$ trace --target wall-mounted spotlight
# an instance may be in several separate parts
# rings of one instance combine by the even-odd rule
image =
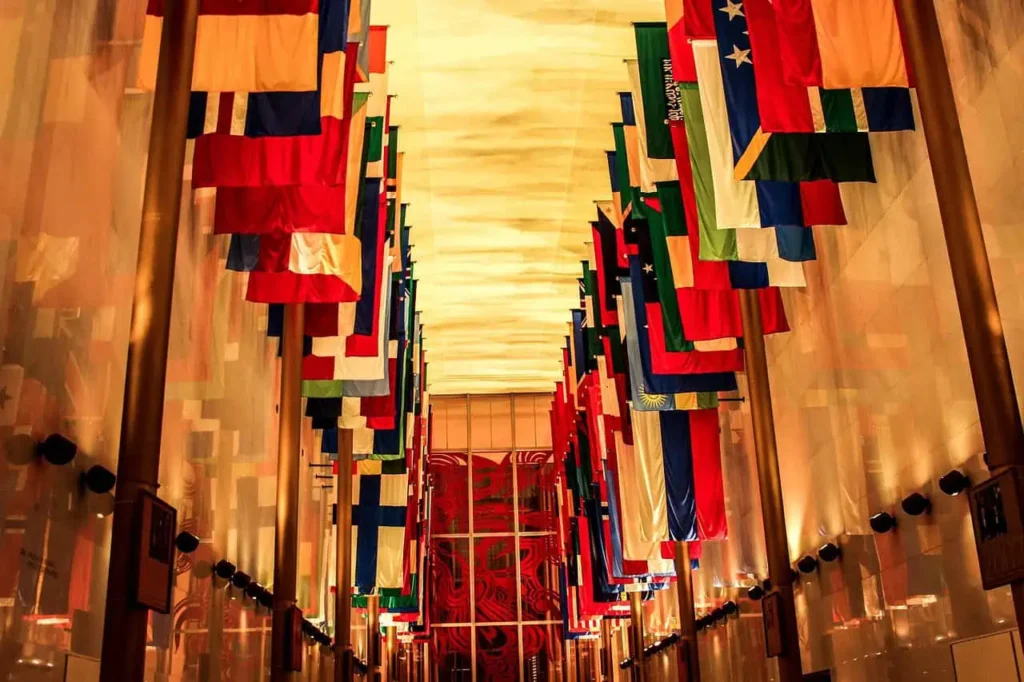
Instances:
[[[175,540],[175,544],[178,550],[185,554],[190,554],[197,550],[201,540],[193,534],[186,531],[182,531],[177,536]]]
[[[801,573],[808,574],[813,573],[818,567],[818,560],[814,557],[810,555],[805,555],[798,560],[797,567]]]
[[[760,601],[764,596],[765,592],[763,588],[759,585],[754,585],[748,589],[747,594],[749,599],[753,601]]]
[[[247,574],[241,571],[236,571],[231,577],[231,584],[238,589],[244,590],[251,582],[251,577]]]
[[[78,451],[77,445],[62,435],[54,433],[50,435],[37,446],[37,454],[43,457],[48,463],[58,466],[62,466],[71,462],[75,457]]]
[[[85,472],[82,477],[86,488],[92,492],[98,494],[103,494],[111,491],[116,483],[116,475],[108,469],[99,465],[94,465]]]
[[[726,616],[725,611],[721,608],[714,608],[711,613],[711,618],[714,625],[721,621],[725,620]]]
[[[220,560],[214,567],[214,571],[217,576],[218,577],[224,580],[230,580],[236,571],[236,566],[232,563],[226,560]]]
[[[919,516],[929,512],[931,508],[931,504],[928,498],[918,492],[914,492],[902,500],[901,506],[905,513],[911,516]]]
[[[726,617],[734,615],[739,611],[737,604],[733,601],[729,600],[723,605],[722,609]]]
[[[885,534],[896,528],[896,518],[887,512],[880,512],[869,518],[869,525],[874,532],[880,534]]]
[[[969,477],[960,471],[955,469],[949,472],[940,478],[938,482],[939,487],[942,492],[949,496],[958,496],[969,488],[971,484]]]
[[[825,562],[834,562],[840,557],[841,551],[839,547],[835,544],[830,542],[819,548],[818,553],[818,557]]]
[[[272,608],[273,604],[273,594],[265,589],[260,593],[257,599],[258,603],[262,606],[268,608]]]
[[[244,589],[244,594],[249,597],[255,600],[258,600],[258,597],[264,589],[262,585],[255,581],[251,581]]]

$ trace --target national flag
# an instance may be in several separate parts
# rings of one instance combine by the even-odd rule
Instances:
[[[357,82],[365,82],[369,79],[371,50],[376,58],[380,54],[380,48],[374,50],[368,39],[370,29],[371,7],[371,0],[350,0],[348,20],[347,42],[351,44],[359,44],[359,49],[356,60],[356,76]]]
[[[354,585],[365,594],[374,589],[402,587],[409,480],[404,459],[386,462],[367,460],[354,463],[352,514],[353,523],[352,536],[353,567]]]
[[[740,3],[727,3],[722,10],[734,21],[746,20],[756,81],[757,97],[761,128],[764,133],[880,132],[884,131],[911,130],[915,127],[910,92],[907,87],[871,87],[872,79],[868,78],[858,84],[841,88],[822,87],[820,78],[812,84],[801,82],[786,71],[785,56],[792,46],[809,39],[800,35],[810,33],[809,46],[815,55],[817,47],[812,17],[808,15],[804,26],[793,26],[795,17],[788,14],[787,4],[768,0],[745,0]],[[780,22],[786,21],[788,15],[787,33],[780,35]],[[857,12],[868,7],[871,3],[858,5]]]
[[[673,158],[660,158],[653,156],[648,146],[648,133],[646,129],[647,121],[638,60],[627,59],[626,64],[630,85],[630,92],[620,95],[620,100],[624,109],[630,105],[632,109],[632,116],[628,123],[624,118],[626,138],[627,161],[631,166],[631,180],[639,180],[639,188],[643,191],[652,191],[654,183],[676,179],[677,173]]]
[[[760,64],[760,58],[752,47],[746,18],[741,5],[730,0],[713,0],[717,38],[717,61],[720,79],[708,82],[713,98],[705,101],[705,113],[709,108],[708,103],[718,100],[718,83],[723,85],[722,95],[731,136],[735,180],[768,180],[794,182],[829,179],[839,182],[874,182],[875,176],[867,134],[854,132],[837,132],[821,135],[810,133],[770,134],[761,127],[755,63]],[[712,69],[708,51],[700,47],[705,41],[694,41],[694,52],[699,80],[703,87]]]
[[[318,70],[317,55],[320,0],[204,0],[200,3],[192,84],[192,90],[215,93],[232,92],[311,91],[318,87]],[[154,90],[166,0],[148,0],[138,67],[138,86],[146,90]]]
[[[668,122],[681,119],[681,114],[678,89],[672,74],[672,62],[669,50],[669,40],[666,25],[662,23],[638,23],[634,25],[638,57],[637,71],[642,99],[643,120],[641,129],[645,136],[648,155],[654,159],[675,159]]]
[[[362,287],[362,275],[360,263],[361,241],[353,235],[314,232],[274,233],[262,235],[234,235],[232,247],[235,255],[231,265],[250,271],[246,297],[248,301],[271,303],[292,303],[297,302],[320,303],[357,301]]]
[[[774,0],[775,10],[778,16],[778,32],[781,58],[786,81],[795,85],[816,86],[832,89],[874,87],[908,88],[913,84],[903,45],[901,21],[894,0],[861,0],[851,3],[840,0]]]
[[[700,403],[694,404],[695,396],[690,394],[737,390],[734,370],[728,369],[732,364],[713,365],[714,371],[700,373],[658,374],[653,371],[649,336],[647,312],[643,294],[642,276],[642,265],[638,257],[631,257],[631,277],[619,279],[622,290],[620,320],[625,320],[625,333],[630,369],[630,382],[634,387],[634,395],[641,398],[645,395],[682,396],[673,398],[693,407],[680,406],[675,409],[694,409]]]
[[[351,166],[365,159],[358,152],[364,148],[362,122],[365,108],[375,95],[386,101],[386,92],[355,92],[357,44],[349,43],[345,49],[341,79],[333,85],[324,80],[320,87],[331,85],[331,93],[321,92],[321,132],[317,135],[251,138],[227,134],[202,135],[196,139],[193,167],[193,187],[240,187],[306,185],[342,186],[352,179]],[[368,40],[378,42],[386,41],[386,33],[372,31]],[[386,89],[386,79],[382,83]]]
[[[642,262],[643,290],[647,307],[653,366],[658,373],[686,372],[685,367],[695,368],[696,357],[686,358],[689,351],[732,351],[738,356],[729,362],[742,366],[742,361],[734,340],[742,335],[737,293],[732,290],[701,290],[693,287],[693,271],[698,263],[690,252],[678,183],[659,183],[657,197],[646,197],[642,206],[648,220],[636,223],[638,254]],[[788,331],[783,305],[777,288],[762,292],[762,319],[767,334]],[[714,355],[705,355],[705,362]]]
[[[305,91],[251,92],[217,92],[195,91],[191,96],[187,132],[189,139],[205,134],[243,135],[250,137],[304,135],[317,135],[321,133],[321,115],[342,118],[345,104],[344,100],[345,60],[348,0],[320,0],[318,35],[318,58],[319,69],[318,86]]]
[[[645,530],[644,523],[657,515],[648,508],[651,499],[643,488],[644,481],[632,444],[627,444],[620,432],[615,432],[612,450],[614,458],[609,468],[607,485],[614,538],[613,549],[622,553],[614,557],[616,574],[622,577],[668,572],[672,563],[663,559],[660,552],[660,541],[647,541],[643,539],[653,533],[653,529]]]

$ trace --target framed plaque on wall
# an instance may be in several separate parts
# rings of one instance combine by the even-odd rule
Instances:
[[[134,559],[132,568],[130,597],[136,605],[165,614],[170,613],[175,553],[174,542],[176,530],[176,509],[153,494],[146,491],[140,491],[135,508],[133,553]]]

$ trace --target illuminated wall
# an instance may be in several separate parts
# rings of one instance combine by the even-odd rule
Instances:
[[[562,616],[559,606],[557,575],[558,550],[554,504],[555,465],[552,460],[549,410],[551,395],[522,394],[491,396],[432,396],[433,432],[427,472],[432,482],[432,571],[430,576],[432,629],[431,656],[434,680],[484,680],[489,681],[562,680]]]
[[[814,229],[819,261],[807,267],[809,288],[785,293],[793,332],[769,340],[768,352],[792,560],[834,540],[843,547],[843,559],[801,580],[797,595],[805,671],[833,668],[839,680],[854,682],[953,682],[950,642],[1014,627],[1009,590],[982,591],[966,499],[944,497],[935,481],[953,467],[965,467],[979,480],[983,445],[923,134],[871,136],[879,184],[842,186],[850,226]],[[1024,381],[1024,295],[1019,274],[1024,268],[1024,202],[1019,180],[1024,157],[1024,115],[1014,102],[1024,84],[1024,12],[1019,4],[990,0],[936,0],[958,102],[1013,366]],[[729,402],[722,421],[731,540],[707,546],[697,582],[704,604],[721,601],[766,572],[748,405]],[[753,682],[768,680],[756,606],[743,599],[744,618],[702,635],[703,666],[715,680]],[[932,497],[932,515],[914,519],[899,510],[899,500],[917,490]],[[869,516],[884,509],[897,515],[900,526],[894,534],[874,536],[867,525]]]
[[[0,12],[0,399],[0,678],[22,682],[63,681],[66,656],[71,655],[69,679],[84,682],[95,679],[102,632],[110,530],[110,498],[85,492],[78,480],[83,467],[97,462],[115,471],[144,170],[152,97],[130,87],[146,2],[142,0],[10,0]],[[147,655],[148,679],[184,682],[215,680],[258,682],[269,658],[269,613],[209,578],[209,563],[226,558],[268,587],[272,581],[276,471],[276,343],[266,341],[266,309],[244,302],[244,280],[224,270],[226,243],[211,234],[213,195],[192,195],[187,172],[178,245],[159,495],[177,507],[179,523],[203,539],[196,554],[179,557],[171,615],[151,617]],[[300,605],[309,619],[325,616],[327,558],[321,550],[331,519],[327,496],[312,468],[302,467],[299,572]],[[39,439],[57,431],[76,442],[81,450],[72,464],[57,468],[13,446],[19,434]],[[320,680],[319,651],[310,647],[304,680]],[[320,453],[307,426],[303,433],[303,463]]]

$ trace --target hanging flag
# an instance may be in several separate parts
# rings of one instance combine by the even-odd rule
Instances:
[[[836,132],[823,135],[794,133],[774,136],[763,129],[758,108],[756,70],[761,60],[752,47],[746,16],[740,11],[742,7],[730,0],[713,0],[717,35],[717,63],[721,81],[709,82],[718,98],[717,83],[723,84],[722,96],[727,111],[734,165],[733,174],[736,180],[768,180],[794,182],[829,179],[839,182],[875,182],[870,145],[867,134]],[[701,86],[710,69],[709,55],[698,49],[699,40],[694,42],[694,52]]]
[[[217,92],[195,91],[191,95],[187,132],[189,139],[205,134],[243,135],[250,137],[304,135],[321,134],[321,116],[343,117],[347,12],[347,0],[320,0],[319,11],[318,42],[319,86],[305,91],[294,90],[269,92]]]
[[[819,86],[831,89],[871,87],[909,87],[911,83],[902,41],[902,30],[894,0],[860,0],[856,4],[837,0],[775,0],[776,10],[779,16],[779,43],[784,47],[781,53],[787,81],[797,85]]]
[[[652,191],[655,182],[677,179],[674,159],[671,155],[667,158],[653,157],[654,153],[665,153],[659,150],[652,152],[649,148],[646,113],[638,61],[634,59],[627,59],[626,64],[631,90],[628,98],[624,97],[620,98],[624,107],[631,103],[633,111],[632,118],[633,125],[628,125],[625,129],[627,134],[626,145],[630,163],[636,166],[635,177],[639,177],[639,186],[643,192]],[[655,141],[661,146],[659,137],[660,129],[655,129]],[[635,138],[630,137],[635,131]],[[662,91],[661,98],[665,97]]]
[[[667,28],[664,23],[638,23],[634,25],[637,50],[637,73],[640,84],[643,117],[642,130],[645,136],[647,152],[651,159],[674,159],[673,145],[669,129],[669,122],[681,118],[678,88],[672,75],[672,65]]]
[[[633,388],[634,405],[642,409],[696,409],[718,405],[716,392],[737,390],[735,374],[728,372],[662,375],[654,373],[651,364],[650,345],[645,327],[647,320],[640,286],[634,287],[628,278],[623,278],[619,281],[623,289],[621,300],[620,320],[624,320],[626,342],[630,373],[630,384]],[[631,258],[633,277],[639,282],[641,278],[639,259]]]
[[[310,91],[317,89],[318,65],[317,58],[319,0],[204,0],[200,3],[192,81],[192,90],[215,93],[230,92]],[[138,67],[138,87],[152,91],[155,86],[165,4],[169,0],[148,0]]]
[[[354,463],[352,511],[352,553],[354,584],[363,594],[378,588],[402,588],[408,496],[408,474],[404,460],[386,462],[366,460]]]

